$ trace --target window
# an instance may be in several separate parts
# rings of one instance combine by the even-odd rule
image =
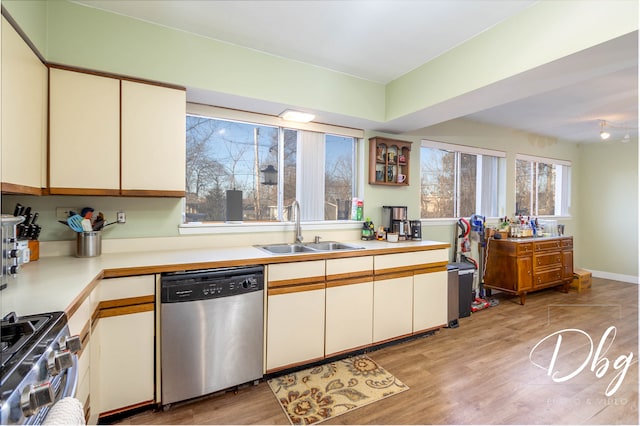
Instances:
[[[467,217],[478,214],[489,217],[497,217],[500,209],[504,207],[504,179],[506,171],[504,153],[500,152],[429,141],[422,141],[420,156],[421,194],[421,218],[444,218]]]
[[[242,221],[275,221],[292,220],[291,204],[296,199],[301,203],[301,220],[340,220],[349,218],[351,200],[354,196],[355,182],[355,154],[356,138],[312,131],[188,114],[186,132],[187,156],[185,222],[227,221],[227,197],[235,196],[242,201]]]
[[[547,159],[521,155],[516,155],[516,162],[515,186],[516,190],[516,204],[515,209],[516,215],[531,216],[558,215],[567,215],[570,202],[570,162],[559,160]]]

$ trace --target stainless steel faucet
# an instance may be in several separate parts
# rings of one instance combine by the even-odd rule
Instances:
[[[301,215],[299,202],[295,199],[292,204],[292,210],[295,215],[295,243],[302,243],[303,237],[301,231],[300,217]]]

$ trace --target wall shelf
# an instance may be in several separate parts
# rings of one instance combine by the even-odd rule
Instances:
[[[370,144],[369,149],[370,158],[369,163],[369,184],[396,186],[409,186],[409,168],[410,162],[411,142],[378,137],[374,137],[369,139]]]

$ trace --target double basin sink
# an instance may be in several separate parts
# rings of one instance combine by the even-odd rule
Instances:
[[[308,243],[300,243],[261,245],[255,246],[258,248],[273,254],[287,254],[306,253],[329,252],[363,249],[365,247],[332,241],[326,241],[328,242]]]

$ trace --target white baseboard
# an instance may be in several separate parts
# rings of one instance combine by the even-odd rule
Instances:
[[[608,279],[625,282],[635,284],[639,284],[639,276],[626,275],[608,272],[602,271],[590,270],[586,269],[591,272],[593,277]]]

